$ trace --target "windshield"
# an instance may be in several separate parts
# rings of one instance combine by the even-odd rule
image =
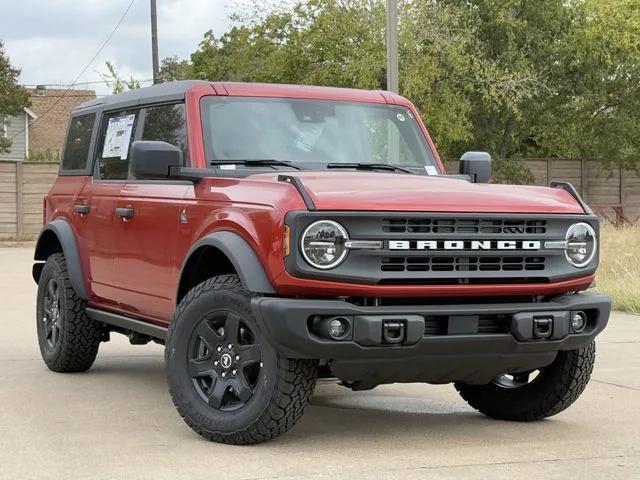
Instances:
[[[204,135],[208,161],[212,163],[236,160],[274,160],[287,162],[311,169],[337,163],[368,163],[415,167],[429,174],[438,174],[438,167],[424,136],[410,110],[405,107],[369,103],[298,99],[227,97],[206,97],[202,103]]]

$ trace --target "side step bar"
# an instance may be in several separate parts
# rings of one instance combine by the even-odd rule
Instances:
[[[162,326],[157,325],[125,316],[89,307],[85,309],[88,317],[95,321],[101,322],[110,325],[162,340],[166,340],[167,328]]]

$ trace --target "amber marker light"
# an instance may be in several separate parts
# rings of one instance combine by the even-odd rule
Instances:
[[[290,253],[290,228],[286,225],[284,225],[283,238],[283,244],[284,256],[288,256]]]

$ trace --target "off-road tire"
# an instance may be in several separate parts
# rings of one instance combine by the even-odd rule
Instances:
[[[38,284],[36,315],[36,321],[39,346],[43,360],[50,370],[57,372],[80,372],[88,370],[94,363],[103,334],[101,326],[86,316],[86,302],[79,297],[74,290],[70,281],[66,262],[63,254],[58,253],[50,256],[44,266]],[[52,346],[47,341],[44,322],[44,304],[45,290],[53,278],[59,289],[59,336],[57,342]]]
[[[166,373],[172,400],[183,420],[197,433],[209,441],[238,445],[259,443],[275,438],[290,429],[302,415],[315,386],[317,374],[317,362],[313,360],[298,360],[281,357],[272,348],[259,328],[250,306],[251,299],[256,295],[246,291],[237,275],[222,275],[210,279],[194,287],[180,303],[168,329],[165,351]],[[188,372],[187,359],[188,345],[203,316],[219,310],[231,311],[235,314],[240,315],[257,337],[262,351],[262,362],[257,386],[253,395],[248,402],[235,411],[223,411],[213,408],[198,395]]]
[[[498,419],[516,421],[531,421],[540,420],[558,414],[574,403],[586,388],[593,369],[595,358],[595,343],[593,342],[582,348],[569,351],[559,351],[553,363],[541,369],[537,377],[527,384],[516,388],[505,388],[493,383],[485,385],[468,385],[456,383],[455,387],[464,400],[475,409],[488,416]]]

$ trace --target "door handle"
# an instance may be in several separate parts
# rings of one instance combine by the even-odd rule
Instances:
[[[120,217],[124,219],[129,219],[134,217],[134,209],[132,208],[116,208],[115,211],[116,216]]]
[[[76,204],[75,206],[74,204],[74,211],[79,214],[81,215],[85,215],[89,214],[90,210],[90,209],[89,205],[80,204]]]

